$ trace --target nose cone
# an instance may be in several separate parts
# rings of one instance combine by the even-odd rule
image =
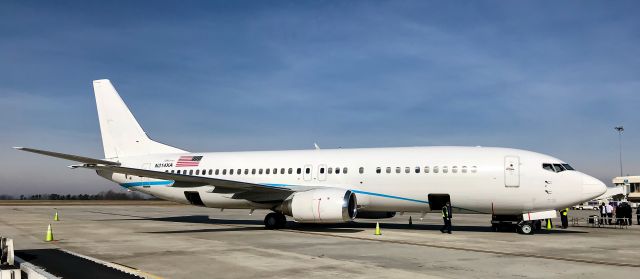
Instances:
[[[590,200],[597,197],[602,195],[608,190],[605,184],[599,180],[589,175],[583,174],[583,193],[582,195],[584,200]]]

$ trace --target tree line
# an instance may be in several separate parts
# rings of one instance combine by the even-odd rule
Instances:
[[[106,191],[103,191],[96,194],[56,194],[58,193],[44,194],[22,195],[17,196],[4,194],[0,194],[0,200],[151,200],[156,199],[150,196],[136,192],[121,192],[110,190]]]

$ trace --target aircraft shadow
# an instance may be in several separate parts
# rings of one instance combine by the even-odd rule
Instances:
[[[159,217],[150,217],[131,215],[100,212],[94,212],[106,214],[133,218],[100,219],[94,221],[138,221],[142,220],[168,222],[172,222],[198,224],[241,225],[248,225],[251,227],[224,228],[168,231],[146,232],[149,233],[187,233],[210,232],[251,231],[264,230],[262,220],[248,220],[211,218],[207,215],[193,215],[181,216]],[[375,228],[374,220],[370,220],[363,222],[354,222],[334,224],[306,224],[289,221],[286,228],[290,230],[321,232],[350,233],[355,233],[367,230],[371,230]],[[442,224],[412,224],[388,223],[380,222],[381,229],[402,230],[416,230],[435,231],[440,230]],[[455,225],[454,221],[453,231],[478,232],[493,232],[490,226],[466,225]],[[543,229],[535,232],[538,234],[573,233],[588,233],[583,231],[564,230],[556,229],[549,231]],[[502,233],[512,233],[516,230],[503,230]]]

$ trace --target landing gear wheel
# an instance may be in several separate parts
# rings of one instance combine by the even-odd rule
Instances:
[[[274,212],[273,212],[266,215],[264,220],[265,228],[268,229],[272,230],[277,229],[281,229],[285,227],[286,223],[286,218],[283,214]]]
[[[532,235],[534,232],[534,228],[531,222],[523,222],[523,223],[519,225],[519,232],[522,234],[528,235]]]

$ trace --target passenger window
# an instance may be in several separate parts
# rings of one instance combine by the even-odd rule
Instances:
[[[462,166],[461,169],[461,173],[467,173],[467,167],[466,166]]]
[[[278,174],[278,169],[276,168],[273,169],[273,174]]]
[[[229,171],[229,175],[233,175],[234,173],[234,169],[230,169]]]
[[[438,173],[439,171],[439,167],[438,166],[434,166],[433,169],[433,173]]]
[[[320,168],[320,174],[324,174],[325,170],[325,168]]]
[[[196,170],[196,173],[194,174],[199,175],[200,174],[200,170]]]
[[[360,167],[359,169],[359,173],[362,174],[364,173],[364,167]]]
[[[301,174],[302,173],[301,168],[297,168],[297,174]]]
[[[427,173],[431,172],[430,171],[430,170],[429,166],[425,166],[424,168],[424,172]]]
[[[256,168],[252,169],[251,174],[254,175],[256,174],[256,169],[254,169]]]
[[[206,175],[206,169],[203,169],[201,173],[202,175]]]
[[[396,173],[400,173],[401,171],[401,167],[396,167]]]
[[[471,173],[476,173],[477,171],[477,167],[476,166],[472,166],[471,169]]]
[[[379,174],[381,173],[381,167],[377,167],[376,169],[376,173]]]
[[[452,169],[452,173],[457,173],[458,171],[458,167],[457,166],[453,166]]]
[[[416,167],[415,168],[415,173],[420,173],[420,167],[418,166]]]
[[[405,173],[410,173],[410,167],[405,167]]]
[[[220,171],[221,170],[217,169],[215,171],[215,175],[219,175]]]
[[[179,170],[176,171],[177,174],[181,174],[181,171]]]
[[[341,168],[337,167],[335,169],[335,174],[340,174],[340,169]]]
[[[346,168],[345,166],[343,169],[343,174],[347,174],[348,170],[347,166]]]
[[[311,173],[311,169],[310,168],[306,168],[305,171],[306,174],[310,174]]]
[[[386,173],[390,174],[391,172],[391,167],[386,167]]]
[[[284,174],[285,174],[285,168],[281,168],[281,172],[279,173]]]
[[[209,169],[208,174],[211,175],[213,174],[213,169]]]
[[[444,173],[448,173],[448,166],[443,166],[442,169],[443,174]]]
[[[189,175],[193,175],[193,170],[190,170],[189,173]]]
[[[237,170],[236,174],[239,175],[243,174],[242,173],[242,169],[237,169]]]
[[[288,169],[288,174],[292,174],[293,173],[293,169],[291,168]]]
[[[269,175],[271,170],[272,169],[269,168],[265,169],[265,174]]]
[[[245,169],[244,172],[245,175],[248,175],[249,173],[249,169]]]
[[[260,176],[261,175],[263,174],[263,170],[261,167],[258,172]]]
[[[332,174],[333,172],[333,168],[329,167],[328,170],[328,174]]]

